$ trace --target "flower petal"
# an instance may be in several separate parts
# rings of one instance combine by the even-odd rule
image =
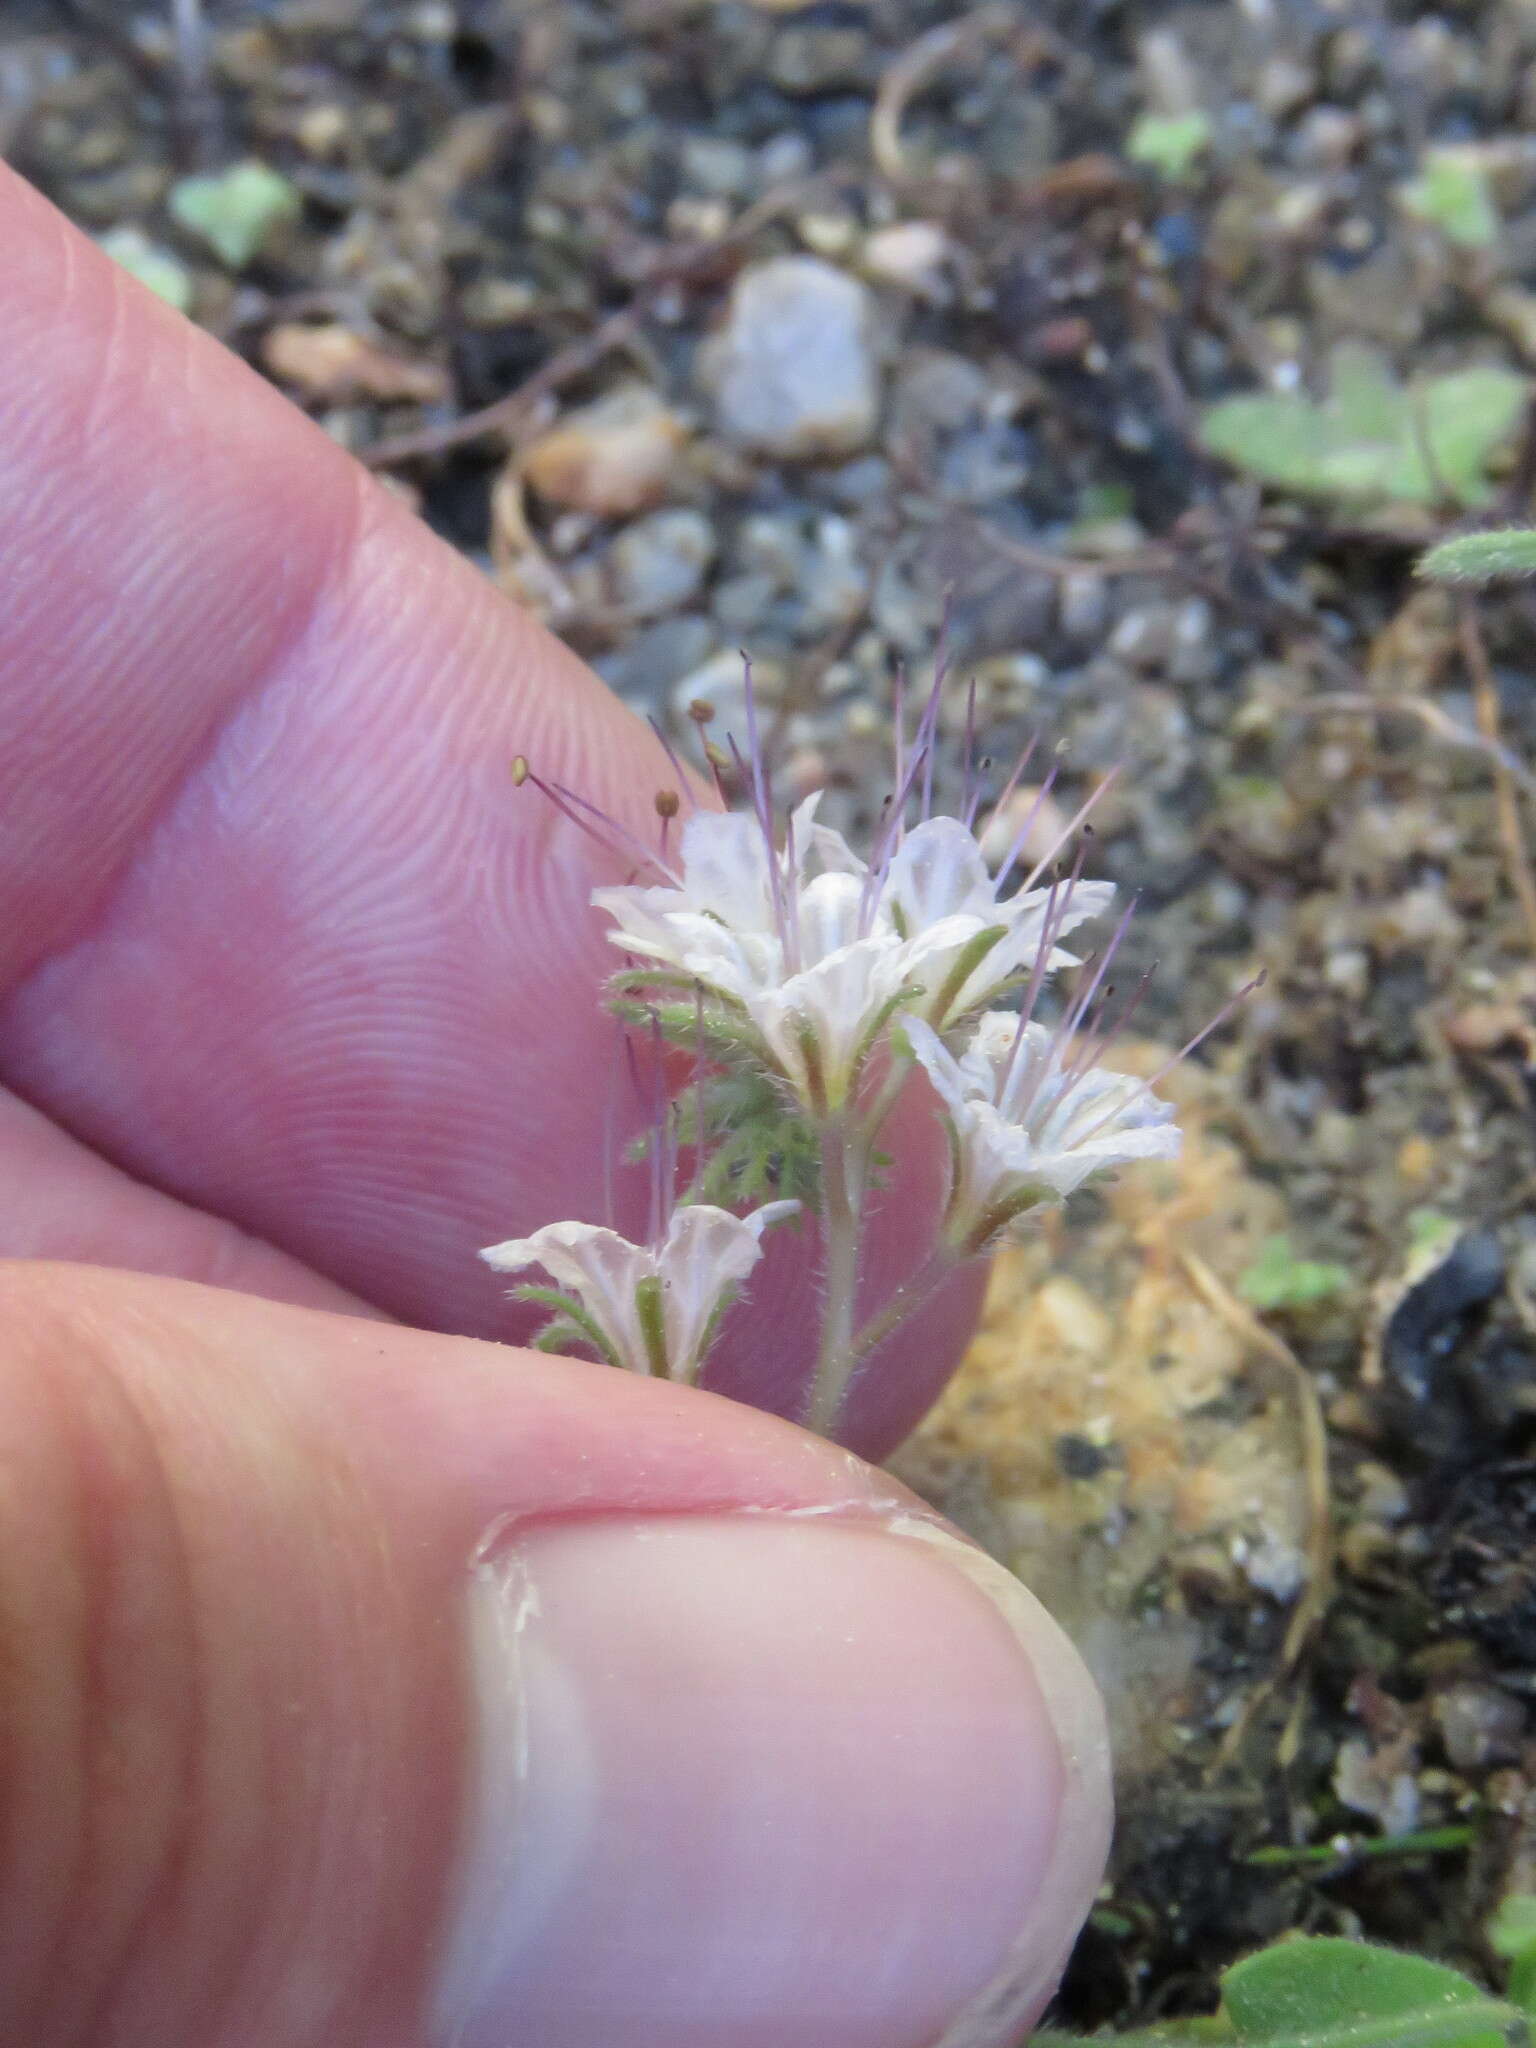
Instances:
[[[769,859],[777,859],[768,846],[758,818],[744,813],[697,812],[690,817],[683,831],[681,844],[686,902],[676,907],[711,913],[732,929],[747,932],[769,932],[777,928]]]
[[[765,991],[751,1007],[753,1018],[784,1072],[804,1099],[814,1101],[821,1092],[830,1105],[842,1101],[852,1077],[852,1065],[879,1016],[907,984],[903,946],[886,932],[845,946],[799,974],[788,977],[780,988]]]
[[[933,817],[912,828],[891,858],[881,892],[882,905],[899,914],[899,929],[912,938],[941,919],[961,913],[995,922],[995,886],[975,835],[955,818]]]
[[[634,1299],[638,1284],[658,1271],[655,1253],[602,1226],[570,1221],[544,1226],[526,1238],[510,1240],[483,1250],[479,1256],[498,1271],[518,1272],[534,1264],[542,1267],[562,1290],[576,1297],[595,1319],[623,1364],[642,1373],[650,1370]]]
[[[821,874],[801,887],[796,908],[802,967],[811,966],[859,939],[863,886],[853,874],[840,872]]]
[[[930,1024],[914,1016],[903,1021],[902,1030],[915,1056],[924,1068],[934,1088],[949,1111],[952,1119],[961,1120],[966,1116],[969,1093],[966,1072]]]

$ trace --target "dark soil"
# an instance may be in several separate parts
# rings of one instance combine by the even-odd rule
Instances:
[[[182,13],[95,0],[8,0],[0,26],[0,149],[92,233],[134,226],[189,273],[193,317],[277,379],[503,585],[532,601],[642,709],[679,724],[688,691],[744,643],[758,660],[789,782],[829,781],[845,814],[877,804],[894,666],[925,667],[947,602],[954,659],[977,681],[988,752],[1002,761],[1042,727],[1059,746],[1064,814],[1117,762],[1124,774],[1097,811],[1094,869],[1141,893],[1126,978],[1159,963],[1140,1026],[1177,1045],[1260,966],[1267,984],[1205,1051],[1218,1123],[1300,1258],[1339,1268],[1323,1299],[1265,1311],[1308,1373],[1330,1421],[1336,1591],[1301,1663],[1260,1704],[1233,1759],[1218,1711],[1275,1671],[1291,1590],[1229,1597],[1216,1561],[1139,1581],[1139,1613],[1192,1632],[1179,1736],[1127,1784],[1113,1885],[1067,1979],[1064,2022],[1121,2024],[1207,2004],[1221,1964],[1288,1927],[1365,1932],[1487,1967],[1478,1930],[1506,1890],[1536,1888],[1536,1128],[1536,900],[1514,836],[1536,758],[1536,594],[1515,586],[1477,599],[1470,639],[1451,595],[1413,581],[1415,553],[1462,510],[1305,503],[1263,491],[1202,451],[1200,408],[1230,391],[1316,380],[1340,340],[1378,348],[1401,374],[1536,358],[1536,14],[1526,5],[1127,4],[758,6],[701,0],[230,0]],[[866,444],[833,461],[782,461],[745,451],[720,431],[697,362],[744,264],[805,250],[870,283],[878,325],[882,412]],[[530,452],[555,419],[624,381],[648,387],[673,416],[679,454],[658,496],[708,522],[704,567],[653,587],[615,551],[630,520],[525,489]],[[254,156],[293,181],[301,216],[239,270],[217,261],[166,208],[177,179]],[[1414,219],[1400,192],[1433,145],[1467,145],[1499,209],[1493,239],[1466,249]],[[1209,144],[1180,178],[1132,161],[1126,145],[1140,115],[1207,113]],[[376,353],[371,385],[289,368],[277,333],[333,325]],[[1532,520],[1536,432],[1504,450],[1484,514]],[[933,262],[899,277],[872,237],[899,221],[931,224]],[[1123,1455],[1061,1425],[1063,1479],[1092,1488]],[[1434,1852],[1369,1854],[1372,1840],[1453,1826],[1467,1832]]]

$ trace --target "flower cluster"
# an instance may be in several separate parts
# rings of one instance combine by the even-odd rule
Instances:
[[[1152,1083],[1106,1068],[1102,1058],[1136,1002],[1106,1031],[1107,973],[1130,920],[1122,917],[1076,994],[1050,1023],[1039,1012],[1056,971],[1078,963],[1062,941],[1109,906],[1114,892],[1062,858],[1089,805],[1036,866],[1008,887],[1055,777],[1045,776],[1038,801],[994,872],[975,825],[981,802],[968,717],[961,815],[934,815],[932,800],[942,669],[909,747],[900,733],[892,794],[867,859],[819,817],[820,792],[779,818],[758,737],[748,674],[748,757],[735,756],[752,799],[746,812],[705,808],[694,800],[674,843],[669,830],[685,799],[664,791],[660,846],[636,859],[635,841],[607,838],[642,878],[592,894],[628,964],[614,979],[615,1007],[692,1051],[698,1064],[766,1076],[773,1102],[811,1138],[824,1267],[823,1344],[810,1420],[831,1430],[851,1375],[894,1325],[889,1311],[861,1331],[853,1321],[859,1254],[880,1128],[916,1065],[927,1074],[948,1134],[952,1165],[948,1199],[924,1283],[988,1249],[1035,1211],[1127,1161],[1176,1156],[1180,1132]],[[542,1264],[559,1291],[522,1290],[556,1309],[555,1341],[584,1341],[611,1362],[687,1380],[699,1376],[721,1305],[757,1264],[764,1227],[797,1204],[770,1201],[742,1219],[708,1202],[668,1208],[675,1198],[676,1124],[660,1138],[672,1165],[647,1246],[590,1225],[557,1224],[483,1255],[504,1271]],[[573,821],[603,837],[598,815],[573,792],[539,783]],[[697,1184],[709,1137],[700,1108],[692,1140]],[[902,1314],[918,1304],[922,1287],[903,1289]],[[1001,815],[1029,756],[997,803]]]
[[[819,791],[790,815],[781,847],[769,822],[751,816],[697,811],[682,829],[680,870],[663,885],[599,888],[592,901],[613,919],[609,937],[623,951],[704,992],[720,1010],[719,1023],[762,1059],[813,1116],[841,1109],[855,1091],[885,1027],[899,1007],[940,1031],[957,1026],[1030,968],[1046,972],[1072,961],[1056,942],[1069,930],[1104,909],[1114,892],[1108,886],[1024,887],[1003,901],[973,832],[954,817],[930,817],[882,847],[870,864],[860,860],[840,834],[816,822]]]

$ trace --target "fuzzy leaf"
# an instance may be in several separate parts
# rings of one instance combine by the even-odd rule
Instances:
[[[1279,1943],[1237,1964],[1222,1977],[1223,2007],[1241,2043],[1289,2048],[1411,2048],[1411,2044],[1444,2044],[1444,2048],[1505,2048],[1507,2037],[1498,2015],[1513,2015],[1464,1975],[1424,1958],[1345,1939],[1315,1937]]]
[[[1427,150],[1418,176],[1399,190],[1402,203],[1411,214],[1439,229],[1449,243],[1465,249],[1485,249],[1497,242],[1501,224],[1484,161],[1478,151],[1452,145]]]
[[[1457,535],[1430,549],[1418,562],[1416,572],[1422,578],[1445,582],[1487,583],[1498,579],[1536,575],[1536,529],[1509,528]]]
[[[174,220],[203,242],[233,270],[241,269],[254,259],[280,224],[299,215],[300,195],[290,181],[264,163],[249,159],[219,172],[182,178],[171,189],[167,205]]]
[[[1360,505],[1458,503],[1471,506],[1487,498],[1487,462],[1518,421],[1529,388],[1526,378],[1494,365],[1478,365],[1403,385],[1380,355],[1358,344],[1343,344],[1332,354],[1327,395],[1318,401],[1299,391],[1248,395],[1223,400],[1205,410],[1202,429],[1211,451],[1263,480],[1300,496]]]
[[[769,1199],[799,1199],[814,1208],[819,1188],[819,1156],[816,1135],[797,1105],[791,1104],[767,1075],[745,1067],[706,1076],[701,1089],[689,1086],[678,1096],[679,1140],[684,1146],[698,1148],[701,1098],[705,1160],[696,1182],[695,1199],[730,1208],[751,1207]]]
[[[1143,114],[1135,123],[1126,140],[1126,154],[1131,160],[1148,166],[1172,182],[1182,180],[1211,141],[1213,129],[1210,115],[1197,109],[1178,115]]]
[[[171,252],[150,241],[140,229],[130,224],[110,229],[98,238],[98,245],[122,268],[177,311],[188,313],[193,299],[193,279],[185,264]]]
[[[1489,1947],[1510,1963],[1508,1995],[1524,2011],[1536,2019],[1536,1896],[1518,1893],[1502,1901],[1486,1929]]]
[[[1293,1253],[1289,1238],[1281,1234],[1265,1241],[1253,1263],[1241,1275],[1237,1289],[1243,1299],[1262,1311],[1307,1306],[1340,1293],[1349,1285],[1349,1269],[1337,1263],[1304,1259]]]

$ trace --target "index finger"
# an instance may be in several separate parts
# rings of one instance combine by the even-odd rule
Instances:
[[[0,315],[0,519],[7,600],[0,626],[0,969],[0,1078],[138,1177],[235,1222],[407,1320],[481,1334],[509,1329],[495,1281],[475,1268],[474,1247],[557,1219],[601,1214],[615,1041],[597,994],[613,960],[587,900],[617,864],[532,791],[511,790],[507,764],[521,751],[643,837],[654,832],[653,793],[674,775],[656,740],[572,657],[246,368],[134,285],[17,179],[0,171],[0,233],[9,273]],[[793,1412],[814,1320],[805,1236],[772,1254],[730,1387]],[[899,1435],[943,1380],[970,1309],[967,1295],[914,1324],[893,1370],[855,1400],[853,1437],[873,1449]],[[890,1202],[874,1260],[897,1276],[925,1251],[932,1202]]]

